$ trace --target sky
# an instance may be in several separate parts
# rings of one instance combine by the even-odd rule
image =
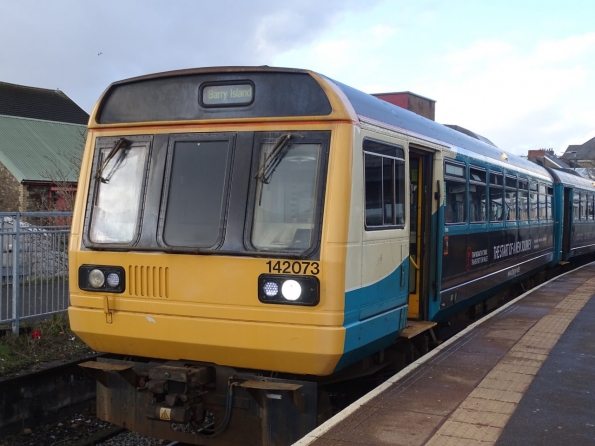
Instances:
[[[551,148],[559,155],[571,144],[581,144],[595,136],[595,2],[591,0],[363,0],[168,0],[103,0],[99,3],[80,0],[0,0],[0,81],[43,88],[60,89],[90,114],[97,99],[110,83],[135,76],[177,69],[229,65],[266,65],[310,69],[368,93],[408,91],[436,100],[436,121],[445,124],[457,124],[490,139],[502,149],[525,156],[530,149]]]

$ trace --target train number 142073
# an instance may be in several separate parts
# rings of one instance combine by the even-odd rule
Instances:
[[[319,262],[297,261],[267,261],[266,264],[268,268],[268,273],[274,273],[272,272],[287,274],[308,274],[319,275]]]

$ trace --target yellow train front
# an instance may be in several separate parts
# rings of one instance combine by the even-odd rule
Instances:
[[[316,426],[327,408],[318,378],[355,368],[395,341],[408,319],[410,230],[404,211],[409,207],[407,148],[385,132],[363,127],[353,107],[336,83],[309,71],[261,67],[186,70],[136,78],[112,84],[100,99],[91,116],[73,220],[70,248],[70,319],[73,330],[94,350],[112,354],[84,367],[98,379],[98,417],[152,436],[198,444],[289,444]]]

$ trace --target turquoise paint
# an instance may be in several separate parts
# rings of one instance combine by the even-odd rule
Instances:
[[[343,354],[334,371],[336,371],[392,344],[398,338],[400,331],[407,325],[409,261],[408,257],[402,264],[386,277],[371,285],[347,292],[345,296],[345,316],[344,327],[346,331],[344,350]],[[404,281],[400,278],[404,275]]]
[[[361,359],[393,344],[399,336],[400,332],[407,324],[407,319],[408,305],[405,304],[400,307],[375,316],[363,321],[359,321],[348,326],[345,326],[346,332],[344,352],[334,371],[335,372]]]
[[[429,265],[430,270],[428,278],[431,284],[429,292],[426,311],[426,315],[420,315],[422,320],[431,320],[440,310],[440,300],[439,298],[441,289],[440,285],[442,280],[442,264],[443,258],[442,253],[443,247],[444,225],[440,223],[444,217],[444,206],[442,201],[437,212],[432,214],[430,222],[430,229],[432,236],[430,243],[430,251],[431,255]]]

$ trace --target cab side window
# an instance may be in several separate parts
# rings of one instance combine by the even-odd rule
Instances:
[[[363,146],[364,158],[365,204],[365,225],[367,229],[383,229],[403,226],[405,221],[405,161],[403,148],[371,140],[364,140]]]

